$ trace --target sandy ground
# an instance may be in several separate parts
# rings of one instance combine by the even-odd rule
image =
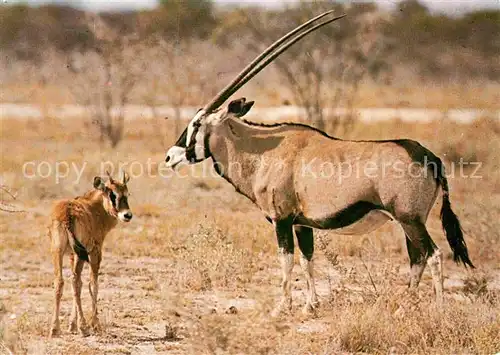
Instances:
[[[271,319],[268,315],[279,298],[281,280],[275,237],[272,229],[259,210],[220,177],[167,178],[142,177],[129,181],[130,205],[134,213],[134,220],[111,231],[104,244],[98,303],[102,330],[85,338],[66,332],[72,296],[67,266],[61,312],[62,336],[55,339],[48,338],[53,299],[53,274],[46,231],[50,206],[57,199],[77,196],[88,189],[101,161],[162,161],[164,157],[163,127],[136,120],[118,149],[100,148],[91,134],[83,134],[80,126],[53,121],[37,122],[5,121],[0,128],[2,137],[0,169],[4,183],[11,184],[19,193],[18,198],[26,213],[0,213],[0,354],[285,354],[383,354],[447,354],[451,353],[492,354],[500,351],[500,269],[498,264],[500,187],[498,176],[498,124],[487,120],[478,125],[451,127],[445,122],[416,125],[397,122],[360,127],[352,133],[357,139],[405,135],[420,140],[443,157],[468,155],[483,162],[482,179],[450,178],[452,205],[462,222],[471,256],[478,269],[471,271],[453,263],[439,220],[440,197],[426,224],[434,240],[444,252],[445,306],[440,310],[435,309],[430,274],[427,269],[416,294],[407,292],[409,265],[402,229],[391,221],[369,235],[348,237],[326,232],[316,234],[316,281],[320,304],[315,315],[306,317],[300,313],[305,300],[306,284],[296,257],[293,279],[293,311],[277,319]],[[39,146],[50,161],[87,162],[87,169],[78,183],[74,183],[72,175],[57,184],[51,179],[24,179],[21,173],[22,161],[41,160]],[[88,319],[91,304],[87,288],[88,271],[83,272],[83,307]],[[395,311],[403,307],[403,316],[399,319]]]
[[[66,354],[70,353],[89,354],[121,353],[126,354],[186,354],[200,350],[194,330],[203,317],[220,316],[224,322],[244,323],[248,317],[258,317],[260,322],[277,323],[267,315],[279,295],[280,271],[275,260],[270,259],[265,268],[260,266],[247,282],[236,288],[213,287],[203,290],[186,292],[177,284],[180,273],[176,258],[134,257],[115,254],[112,244],[106,243],[100,277],[99,307],[102,330],[86,338],[66,332],[71,303],[70,273],[66,267],[64,274],[66,280],[61,312],[63,335],[59,338],[50,340],[46,337],[50,319],[53,299],[52,280],[52,266],[47,255],[41,253],[44,247],[40,229],[47,216],[48,208],[38,208],[39,213],[27,221],[20,215],[2,219],[2,226],[9,224],[20,230],[17,243],[31,246],[20,250],[2,248],[0,279],[1,313],[5,331],[16,328],[21,330],[16,340],[18,348],[30,354]],[[357,257],[342,257],[338,267],[333,267],[320,251],[317,258],[317,292],[321,303],[330,299],[335,292],[345,292],[352,303],[362,303],[373,293],[371,281],[366,276],[368,269],[379,284],[382,271],[390,264],[391,272],[391,287],[402,292],[405,288],[409,268],[403,256],[390,261],[366,261]],[[300,315],[300,310],[305,298],[306,287],[300,268],[296,264],[293,283],[294,306],[292,314],[280,319],[279,323],[281,327],[293,328],[295,332],[313,335],[328,332],[328,327],[324,323],[332,320],[326,312],[319,316],[307,318]],[[468,275],[466,270],[447,262],[445,284],[446,298],[466,303],[471,301],[462,291]],[[141,228],[138,220],[113,232],[113,242],[125,243]],[[86,315],[90,310],[90,298],[87,291],[88,267],[84,272],[83,304]],[[497,269],[490,274],[494,276],[487,285],[490,291],[500,290],[500,274]],[[430,276],[426,274],[419,290],[420,294],[432,293]],[[146,225],[160,223],[159,217],[138,217]],[[24,244],[23,239],[37,238]]]

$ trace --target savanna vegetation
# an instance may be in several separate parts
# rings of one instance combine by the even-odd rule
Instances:
[[[69,119],[45,115],[40,119],[0,117],[0,354],[214,354],[451,354],[494,354],[500,351],[500,270],[497,262],[500,245],[500,138],[497,53],[500,23],[498,11],[478,11],[455,18],[433,13],[417,2],[410,0],[387,12],[369,3],[342,5],[332,2],[302,2],[284,9],[244,8],[219,8],[209,1],[163,1],[157,9],[137,12],[92,14],[64,6],[0,6],[0,103],[32,104],[42,108],[74,103],[86,108],[79,117]],[[202,105],[266,45],[282,33],[329,6],[350,16],[299,43],[237,94],[256,100],[259,107],[295,104],[305,108],[303,117],[289,116],[279,120],[308,122],[345,139],[415,138],[442,158],[447,167],[452,206],[461,221],[475,270],[466,269],[454,263],[439,220],[440,198],[431,213],[426,227],[444,253],[445,307],[436,310],[428,269],[417,292],[407,291],[409,263],[402,229],[392,222],[364,236],[338,236],[333,232],[316,232],[315,268],[320,307],[312,318],[299,313],[305,299],[306,282],[296,259],[293,282],[293,312],[272,320],[268,315],[280,295],[280,272],[274,231],[262,214],[214,171],[209,161],[174,173],[163,168],[164,153],[187,123],[180,108]],[[91,188],[94,175],[104,174],[103,166],[117,170],[120,163],[128,172],[132,221],[111,232],[104,244],[98,304],[102,329],[86,338],[66,332],[71,306],[71,282],[65,282],[61,308],[62,338],[47,339],[53,303],[53,273],[46,230],[50,208],[56,200],[79,195]],[[485,108],[483,116],[467,124],[446,119],[415,123],[400,117],[381,122],[335,119],[321,109],[332,107],[349,107],[353,118],[358,107]],[[137,103],[153,114],[125,119],[124,110]],[[82,299],[85,315],[91,311],[85,267]],[[174,107],[173,115],[165,120],[157,108],[163,105]],[[246,118],[257,121],[263,118],[251,110]]]

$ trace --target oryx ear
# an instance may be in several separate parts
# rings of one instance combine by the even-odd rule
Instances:
[[[105,187],[104,183],[101,177],[95,175],[93,183],[94,188],[100,190],[104,191]]]
[[[124,185],[127,184],[127,183],[130,179],[129,175],[124,171],[123,172],[123,183]]]
[[[245,115],[250,110],[254,103],[254,101],[249,101],[251,102],[246,103],[246,98],[242,98],[231,101],[228,106],[228,113],[232,113],[233,114],[237,117],[241,117]]]
[[[244,104],[240,113],[241,114],[237,114],[237,117],[242,117],[248,113],[254,104],[256,102],[252,101],[250,101]]]

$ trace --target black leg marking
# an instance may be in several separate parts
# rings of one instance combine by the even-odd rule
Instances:
[[[421,262],[431,256],[436,248],[435,244],[431,238],[424,224],[420,222],[414,222],[407,224],[403,224],[403,228],[405,232],[406,242],[407,247],[411,265]]]
[[[300,263],[307,283],[307,296],[305,305],[302,312],[307,315],[313,313],[315,308],[317,305],[317,297],[315,287],[313,265],[314,244],[313,235],[313,229],[309,227],[295,225],[294,229],[298,242],[301,253]]]
[[[286,219],[274,222],[275,228],[279,249],[283,280],[282,281],[282,295],[281,300],[278,305],[272,313],[273,317],[277,315],[284,309],[290,310],[292,302],[291,287],[291,278],[294,262],[293,258],[294,254],[294,244],[292,224],[292,218],[288,218]]]
[[[294,230],[298,241],[298,245],[301,252],[307,260],[311,260],[313,256],[314,250],[314,245],[313,232],[312,228],[304,226],[294,226]]]
[[[425,227],[423,223],[419,221],[414,221],[402,224],[405,233],[406,243],[410,260],[411,271],[410,276],[410,287],[417,287],[420,281],[421,277],[426,265],[427,259],[433,254],[436,247]]]
[[[275,223],[275,229],[278,243],[278,247],[286,254],[294,254],[294,244],[292,228],[292,222],[290,218],[285,220],[277,221]]]

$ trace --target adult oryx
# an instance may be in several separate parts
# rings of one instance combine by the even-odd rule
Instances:
[[[291,308],[291,274],[293,266],[294,232],[301,252],[301,265],[305,273],[308,287],[308,296],[304,311],[309,312],[314,308],[316,301],[313,274],[313,228],[332,229],[341,234],[363,234],[374,230],[392,218],[397,220],[404,229],[411,267],[410,287],[416,288],[427,263],[430,267],[437,301],[440,305],[443,299],[442,254],[431,238],[425,226],[428,215],[436,199],[440,186],[443,192],[441,215],[442,224],[456,261],[472,267],[459,222],[451,208],[447,181],[441,159],[417,142],[410,140],[362,141],[340,140],[307,125],[288,123],[266,125],[249,122],[241,118],[251,109],[253,102],[248,102],[243,98],[232,101],[225,107],[220,107],[232,94],[289,46],[307,33],[331,20],[309,27],[313,21],[329,13],[325,13],[303,25],[276,42],[246,68],[225,88],[195,115],[175,145],[168,150],[166,158],[167,165],[174,169],[180,163],[193,164],[211,157],[217,172],[263,211],[267,219],[273,223],[277,237],[283,274],[282,299],[273,313],[277,314],[285,308]]]

